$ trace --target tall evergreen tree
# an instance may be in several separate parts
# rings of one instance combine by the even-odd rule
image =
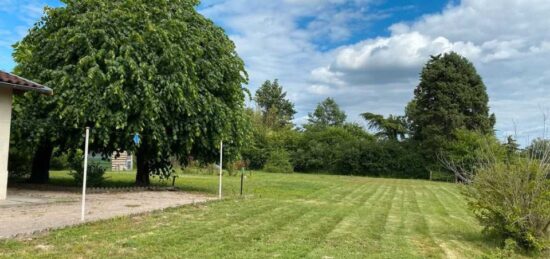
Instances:
[[[345,121],[347,116],[344,111],[342,111],[337,103],[333,99],[329,97],[323,101],[318,104],[314,112],[309,114],[308,120],[310,124],[321,126],[339,126],[343,125]]]
[[[495,123],[495,114],[489,114],[488,97],[484,83],[471,62],[456,53],[452,52],[432,57],[422,70],[420,83],[414,91],[414,98],[407,107],[406,114],[410,124],[413,139],[421,142],[425,149],[436,152],[441,148],[446,141],[452,140],[454,131],[458,129],[464,129],[479,132],[483,134],[493,134],[493,127]]]
[[[265,124],[271,127],[281,127],[292,124],[291,120],[296,113],[294,109],[294,104],[285,97],[287,93],[283,91],[283,87],[279,83],[277,79],[272,82],[267,79],[255,93],[255,100],[262,112]]]

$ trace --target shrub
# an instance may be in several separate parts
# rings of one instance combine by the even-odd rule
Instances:
[[[549,248],[550,206],[550,181],[549,177],[550,165],[547,161],[529,157],[527,158],[515,159],[513,163],[507,163],[499,161],[484,164],[478,167],[473,177],[473,184],[467,187],[465,193],[470,199],[470,205],[483,226],[486,233],[493,234],[500,237],[504,240],[510,238],[516,241],[519,246],[531,251],[540,251]]]
[[[439,175],[439,179],[447,179],[446,174],[450,177],[455,178],[459,181],[469,183],[478,166],[488,161],[500,161],[504,162],[507,158],[507,150],[505,146],[501,144],[495,136],[490,134],[483,134],[478,132],[461,129],[453,133],[454,140],[447,142],[438,155],[439,164],[430,165],[431,172],[435,172],[433,176]],[[510,156],[514,156],[515,154],[510,153]]]
[[[70,165],[67,154],[63,153],[63,154],[54,155],[51,160],[50,165],[50,170],[65,170],[70,169]]]
[[[87,178],[87,187],[98,187],[102,185],[105,179],[104,175],[106,171],[106,168],[102,167],[99,163],[95,162],[88,163]],[[83,155],[81,150],[71,153],[68,157],[70,162],[71,170],[69,174],[73,177],[76,184],[81,185],[83,181],[83,161],[82,157]]]
[[[283,149],[276,149],[271,152],[270,152],[268,160],[263,169],[264,171],[276,173],[292,173],[293,171],[293,167],[291,163],[290,164],[290,159],[289,155],[287,151]]]
[[[105,179],[104,175],[106,171],[107,170],[98,163],[93,163],[89,165],[88,164],[87,179],[87,186],[90,187],[98,187],[102,185]],[[74,180],[76,184],[82,184],[83,180],[83,168],[81,168],[77,170],[71,170],[69,175],[73,176]]]
[[[31,170],[32,158],[32,152],[30,151],[13,146],[14,147],[10,147],[9,153],[9,157],[8,168],[9,177],[13,179],[18,179],[27,178],[30,174]]]

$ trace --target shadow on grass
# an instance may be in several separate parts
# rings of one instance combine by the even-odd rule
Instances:
[[[14,188],[39,191],[80,192],[82,187],[81,183],[75,181],[73,177],[66,171],[52,171],[50,174],[50,178],[48,184],[33,184],[28,182],[28,179],[19,178],[9,180],[9,187]],[[135,172],[107,172],[105,175],[105,179],[100,186],[94,188],[127,188],[136,187],[135,182]],[[176,179],[175,186],[179,191],[212,194],[216,194],[217,190],[215,186],[205,187],[200,182],[200,180],[208,180],[206,179],[200,179],[198,183],[189,178],[182,177]],[[172,187],[172,180],[167,179],[163,180],[151,176],[151,183],[149,187],[155,188],[158,187]],[[95,187],[88,186],[88,188],[93,188]]]

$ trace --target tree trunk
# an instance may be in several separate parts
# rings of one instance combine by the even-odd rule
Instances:
[[[136,176],[136,180],[135,184],[138,186],[149,186],[150,182],[149,177],[149,168],[147,164],[146,147],[143,145],[146,143],[142,143],[142,145],[138,150],[136,154],[137,171]]]
[[[29,182],[37,184],[46,184],[49,180],[49,174],[50,164],[54,148],[52,143],[47,142],[49,141],[43,141],[39,146],[34,155],[32,163],[31,176]]]

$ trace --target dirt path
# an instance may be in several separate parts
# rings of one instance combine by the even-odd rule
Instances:
[[[15,190],[8,190],[8,201],[0,201],[0,238],[6,238],[21,234],[30,234],[34,232],[80,224],[81,197],[78,193],[43,191]],[[145,191],[142,192],[106,193],[96,194],[88,194],[86,202],[87,207],[86,216],[86,222],[140,213],[206,201],[214,198],[204,195],[170,191]]]

